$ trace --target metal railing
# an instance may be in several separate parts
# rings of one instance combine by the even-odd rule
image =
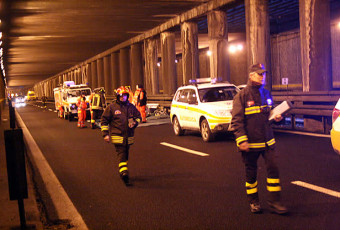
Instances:
[[[336,104],[340,97],[340,91],[316,91],[314,92],[272,92],[273,98],[276,104],[286,100],[290,101],[293,105],[293,107],[287,114],[287,116],[290,116],[291,123],[290,127],[285,127],[291,129],[296,129],[320,133],[329,134],[329,130],[331,129],[331,118],[333,110]],[[304,122],[303,128],[297,128],[296,122],[296,118]]]

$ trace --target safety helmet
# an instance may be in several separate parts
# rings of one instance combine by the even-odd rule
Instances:
[[[115,90],[117,96],[117,100],[119,100],[120,97],[124,95],[122,94],[126,94],[127,96],[127,100],[129,97],[129,91],[127,87],[123,86],[120,87]]]

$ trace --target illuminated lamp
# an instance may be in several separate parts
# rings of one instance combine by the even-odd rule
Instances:
[[[213,55],[212,54],[212,53],[209,49],[207,52],[208,57],[209,56]]]
[[[234,45],[230,45],[229,48],[229,52],[231,53],[235,53],[237,51],[237,47]]]

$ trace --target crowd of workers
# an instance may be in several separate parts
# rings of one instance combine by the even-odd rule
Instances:
[[[269,193],[268,204],[272,211],[278,214],[283,214],[287,213],[287,208],[280,202],[281,191],[279,171],[276,161],[277,157],[275,150],[275,140],[269,119],[270,112],[273,107],[273,100],[270,92],[264,88],[266,75],[267,71],[262,64],[255,64],[249,67],[249,77],[247,86],[243,89],[234,97],[231,123],[234,133],[237,147],[241,154],[245,167],[246,192],[252,213],[261,213],[262,210],[259,203],[257,173],[257,162],[260,156],[264,158],[267,170],[267,189]],[[104,109],[100,115],[101,119],[101,130],[104,141],[110,143],[114,144],[118,158],[118,170],[121,178],[128,187],[130,185],[128,168],[129,148],[134,142],[134,131],[140,122],[146,122],[146,93],[142,85],[137,85],[134,95],[129,87],[122,86],[115,90],[116,98],[113,102]],[[87,108],[85,95],[81,95],[77,102],[78,112],[78,127],[83,128],[86,116],[85,110]],[[91,124],[98,116],[92,111],[96,107],[91,107]],[[274,122],[280,122],[282,119],[282,115],[275,115]],[[95,94],[91,96],[92,102]]]

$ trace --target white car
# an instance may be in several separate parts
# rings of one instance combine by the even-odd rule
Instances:
[[[230,125],[231,121],[231,112],[233,104],[233,97],[240,91],[235,85],[228,83],[217,83],[211,82],[211,79],[201,78],[189,85],[178,88],[172,100],[170,117],[173,127],[175,135],[183,135],[185,130],[195,130],[200,131],[204,141],[208,142],[214,140],[214,133],[231,131]]]
[[[339,99],[333,111],[332,116],[332,122],[331,139],[332,145],[336,153],[340,154],[340,99]]]

